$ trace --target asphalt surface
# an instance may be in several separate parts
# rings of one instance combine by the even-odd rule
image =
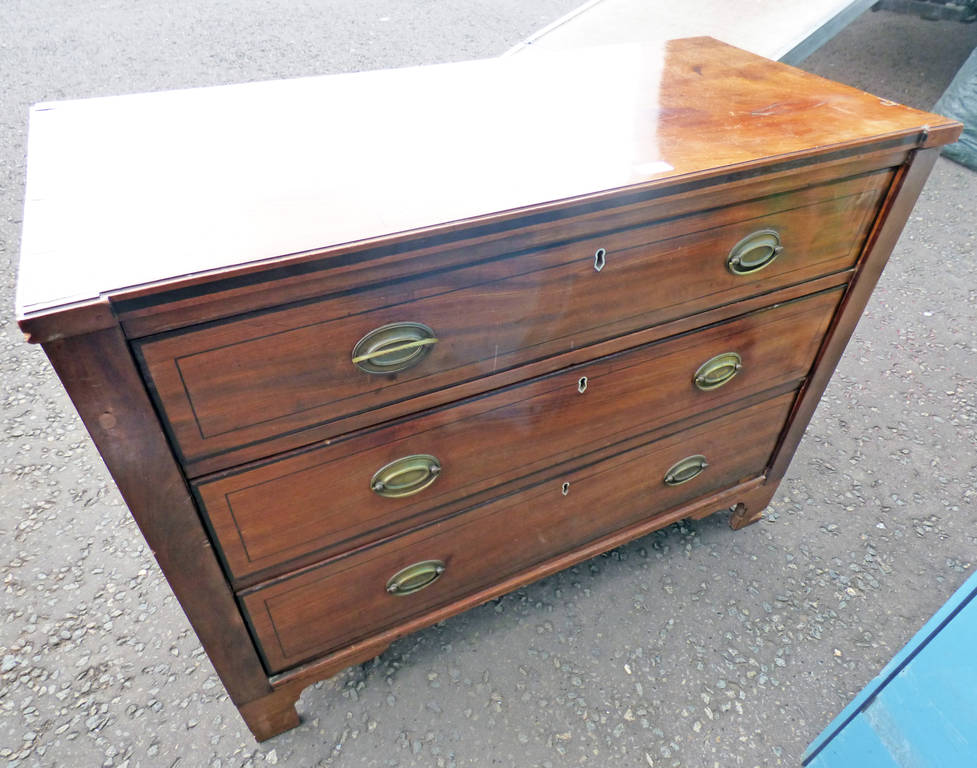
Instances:
[[[27,108],[34,102],[494,56],[577,5],[578,0],[286,2],[282,0],[194,2],[7,0],[0,9],[0,253],[4,314],[1,342],[0,569],[3,597],[0,630],[0,757],[10,766],[565,766],[794,766],[806,745],[968,576],[977,552],[977,173],[941,159],[764,522],[733,533],[722,516],[671,527],[396,643],[383,657],[306,690],[299,704],[305,724],[259,747],[231,705],[40,349],[25,344],[11,319],[24,179]],[[809,60],[805,67],[913,106],[930,107],[977,41],[977,27],[869,12]]]

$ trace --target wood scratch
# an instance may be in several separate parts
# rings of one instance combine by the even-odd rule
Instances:
[[[790,113],[802,108],[806,110],[816,109],[818,107],[823,106],[826,102],[822,100],[813,104],[809,104],[797,101],[792,101],[776,102],[750,112],[754,116],[767,116]]]

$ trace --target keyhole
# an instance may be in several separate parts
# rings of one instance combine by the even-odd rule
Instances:
[[[594,267],[595,271],[600,272],[604,268],[605,264],[606,250],[603,248],[598,248],[595,253],[594,258]]]
[[[569,491],[570,486],[570,482],[564,482],[561,489],[562,493],[563,496],[567,496]]]
[[[586,391],[588,384],[588,378],[585,376],[580,378],[578,381],[578,392],[582,394]]]

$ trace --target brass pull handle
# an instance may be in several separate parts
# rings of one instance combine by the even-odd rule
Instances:
[[[696,371],[693,378],[694,385],[701,390],[706,391],[717,389],[732,380],[742,368],[742,360],[739,354],[732,352],[727,352],[716,356],[703,363]]]
[[[429,586],[437,580],[446,570],[445,564],[439,560],[428,560],[409,565],[391,576],[386,585],[386,591],[392,595],[405,596],[419,591]]]
[[[439,342],[431,328],[421,323],[411,322],[399,322],[382,326],[373,330],[357,342],[352,351],[352,363],[363,372],[374,374],[392,373],[404,370],[420,362],[434,344]]]
[[[675,486],[683,484],[693,479],[703,472],[709,465],[706,459],[703,455],[694,455],[685,458],[674,464],[666,473],[664,477],[664,483],[669,486]]]
[[[423,454],[407,456],[396,460],[377,470],[370,482],[371,490],[381,496],[388,498],[401,498],[417,493],[431,485],[440,476],[442,468],[437,458],[430,455]]]
[[[726,261],[727,267],[732,274],[741,275],[752,274],[770,265],[783,250],[779,233],[774,230],[767,229],[757,231],[740,240],[731,250]]]

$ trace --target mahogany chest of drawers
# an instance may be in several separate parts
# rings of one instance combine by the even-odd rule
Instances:
[[[647,47],[619,47],[403,70],[41,105],[32,112],[18,314],[29,340],[42,343],[234,702],[259,740],[298,724],[294,704],[303,686],[379,654],[396,638],[675,521],[730,509],[734,529],[759,519],[796,447],[939,150],[961,126],[762,59],[703,37]]]

